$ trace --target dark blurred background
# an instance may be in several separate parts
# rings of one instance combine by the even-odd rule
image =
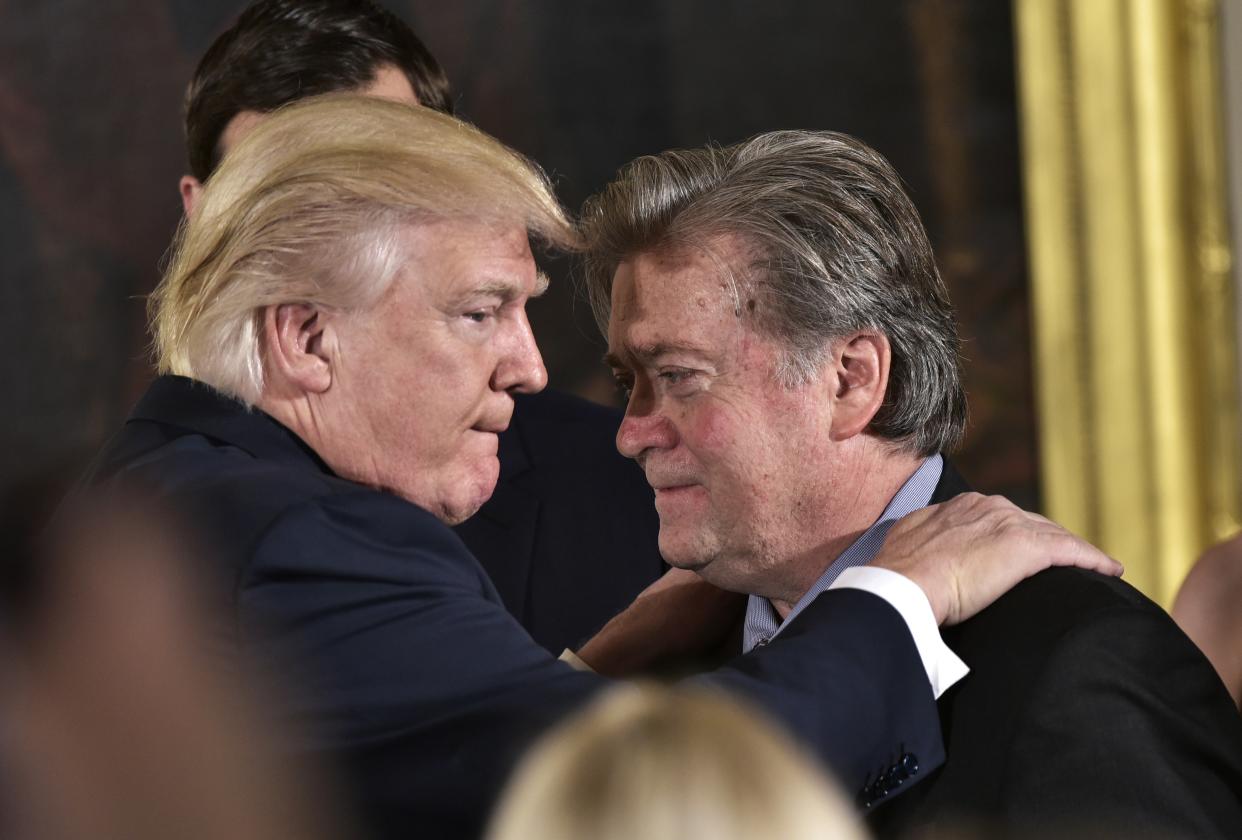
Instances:
[[[535,159],[550,172],[566,205],[574,209],[630,158],[672,147],[733,142],[758,132],[781,128],[837,129],[858,136],[884,153],[902,173],[930,231],[961,321],[972,425],[958,464],[980,489],[1005,493],[1024,506],[1039,507],[1011,10],[1000,0],[815,0],[762,3],[739,0],[576,0],[459,0],[453,3],[390,0],[444,65],[454,86],[459,114]],[[8,498],[27,498],[73,472],[121,421],[149,379],[143,306],[180,213],[176,183],[185,168],[180,118],[183,89],[200,54],[246,4],[241,0],[0,0],[0,355],[8,407],[0,421],[0,476]],[[552,262],[553,292],[532,305],[532,319],[554,386],[606,402],[616,401],[588,307],[574,298],[567,262]]]

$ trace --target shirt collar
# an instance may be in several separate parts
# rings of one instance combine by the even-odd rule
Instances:
[[[765,644],[822,592],[828,588],[845,569],[871,563],[882,546],[888,530],[893,523],[910,513],[928,505],[943,472],[943,458],[939,453],[927,458],[897,492],[876,522],[830,564],[819,578],[795,605],[785,620],[781,620],[773,605],[763,596],[750,595],[743,630],[743,652],[748,652],[758,645]]]

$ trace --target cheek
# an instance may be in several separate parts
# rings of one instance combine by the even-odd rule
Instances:
[[[771,450],[763,426],[748,421],[745,414],[717,406],[712,409],[695,412],[682,427],[684,440],[688,448],[709,479],[715,504],[729,509],[748,508],[761,503],[769,494],[768,485],[774,472],[770,462]]]
[[[738,431],[736,419],[727,412],[710,405],[699,409],[687,412],[680,424],[682,437],[689,449],[705,462],[718,460],[721,455],[727,456],[734,448]]]

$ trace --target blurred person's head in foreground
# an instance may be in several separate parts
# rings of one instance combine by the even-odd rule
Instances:
[[[694,569],[722,588],[763,596],[784,609],[793,606],[839,554],[878,519],[885,506],[925,459],[954,448],[964,433],[966,411],[952,308],[921,221],[896,172],[881,155],[854,138],[832,132],[782,131],[762,135],[734,146],[669,151],[635,160],[583,208],[587,286],[615,375],[631,395],[617,441],[621,452],[639,461],[656,493],[662,555],[673,566]]]
[[[59,512],[56,529],[43,544],[40,585],[17,625],[0,634],[0,724],[9,737],[4,738],[0,831],[4,836],[66,840],[125,837],[135,840],[287,840],[345,837],[335,791],[318,767],[280,757],[285,740],[299,740],[288,724],[264,713],[279,690],[260,662],[223,666],[218,656],[220,617],[204,597],[188,540],[175,515],[148,495],[115,486],[75,497]]]
[[[186,213],[192,211],[207,180],[223,157],[265,114],[299,99],[331,92],[355,92],[415,104],[450,114],[454,111],[448,81],[438,62],[401,18],[370,0],[260,0],[245,9],[232,26],[218,37],[201,59],[187,90],[185,105],[185,139],[190,173],[181,178],[180,191]]]
[[[489,840],[593,840],[712,838],[716,840],[750,840],[767,837],[852,840],[866,836],[855,814],[818,766],[756,712],[713,690],[626,686],[613,691],[547,736],[521,763],[494,815]]]
[[[528,236],[558,248],[575,248],[577,235],[538,168],[499,142],[462,122],[429,109],[359,95],[329,95],[288,105],[256,126],[218,168],[174,243],[169,267],[149,303],[159,371],[189,377],[270,415],[293,432],[340,477],[399,495],[452,524],[467,518],[490,496],[498,476],[497,435],[510,421],[514,393],[539,391],[547,376],[526,317],[525,303],[547,286],[533,259]]]

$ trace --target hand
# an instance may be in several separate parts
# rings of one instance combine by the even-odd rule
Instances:
[[[901,573],[919,585],[927,596],[938,623],[953,624],[966,620],[985,608],[1019,582],[1051,566],[1075,566],[1113,576],[1120,575],[1124,568],[1101,551],[1040,515],[1026,512],[1002,497],[968,493],[909,514],[892,527],[873,565]]]
[[[599,674],[618,677],[647,672],[693,656],[710,654],[740,621],[744,612],[746,596],[719,589],[703,580],[694,571],[671,569],[640,593],[629,607],[613,619],[577,652],[578,656]]]

